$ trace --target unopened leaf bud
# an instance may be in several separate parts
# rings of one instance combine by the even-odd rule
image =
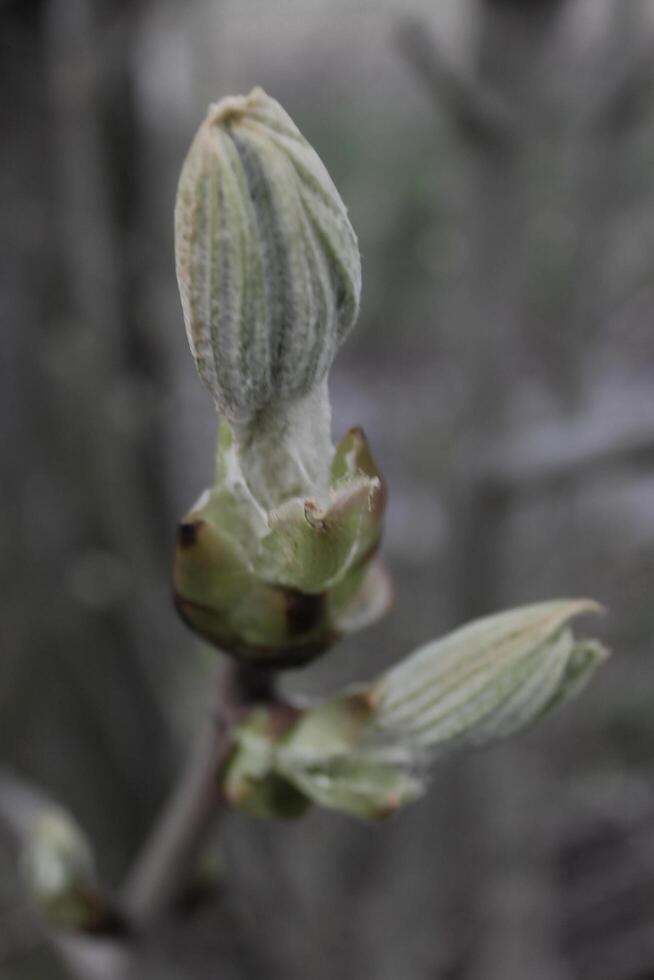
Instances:
[[[248,96],[228,97],[210,107],[189,151],[181,173],[175,213],[176,265],[187,335],[199,373],[212,394],[219,410],[235,425],[248,425],[269,409],[306,397],[324,378],[340,344],[357,317],[361,284],[361,269],[357,241],[339,193],[318,156],[281,105],[257,87]]]
[[[575,638],[567,623],[581,613],[598,612],[601,608],[595,602],[583,600],[556,600],[506,611],[469,623],[441,639],[424,646],[389,671],[369,693],[376,704],[375,735],[381,742],[390,740],[418,759],[422,752],[427,760],[459,746],[482,746],[516,733],[555,707],[575,696],[605,659],[608,652],[596,641]]]
[[[52,926],[64,928],[93,928],[105,914],[106,909],[98,888],[94,859],[90,844],[83,832],[70,815],[58,806],[51,805],[36,818],[31,826],[22,862],[22,872],[31,899]]]

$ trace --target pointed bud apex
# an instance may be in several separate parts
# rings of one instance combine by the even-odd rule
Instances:
[[[222,412],[234,423],[247,424],[271,406],[286,404],[310,393],[324,377],[340,344],[357,317],[361,282],[360,260],[356,238],[343,203],[322,162],[279,103],[257,87],[246,97],[231,97],[212,105],[191,146],[180,177],[175,217],[177,274],[188,337],[198,370]]]
[[[601,645],[593,641],[577,641],[567,625],[572,618],[586,612],[598,612],[602,608],[590,600],[559,600],[523,607],[477,620],[418,650],[382,677],[373,690],[377,704],[375,719],[376,739],[393,741],[418,761],[422,753],[427,760],[461,745],[481,746],[511,735],[578,693],[608,654]]]

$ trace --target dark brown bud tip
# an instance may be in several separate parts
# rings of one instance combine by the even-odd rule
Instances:
[[[189,522],[183,522],[178,525],[177,541],[178,547],[183,550],[193,547],[197,543],[198,533],[200,528],[205,522],[201,520]]]

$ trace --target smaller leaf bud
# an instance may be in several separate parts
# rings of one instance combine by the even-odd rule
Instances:
[[[175,213],[176,267],[187,334],[196,364],[220,411],[236,426],[251,423],[263,412],[307,396],[324,378],[339,346],[357,317],[361,284],[360,258],[356,238],[343,203],[323,163],[282,107],[258,87],[247,96],[226,98],[211,107],[192,144],[181,173]]]
[[[23,856],[22,871],[30,897],[51,925],[61,928],[93,929],[107,913],[105,901],[99,891],[93,854],[86,836],[69,814],[58,806],[53,805],[44,809],[33,822]]]
[[[515,733],[577,694],[608,655],[606,650],[596,641],[575,638],[567,623],[580,614],[602,610],[591,600],[556,600],[502,612],[469,623],[439,640],[425,645],[388,672],[369,692],[375,704],[375,737],[381,743],[390,740],[418,761],[422,753],[427,761],[461,746],[484,746]]]
[[[567,623],[577,615],[601,608],[587,600],[560,600],[519,608],[472,622],[407,657],[371,685],[356,686],[314,706],[305,708],[280,737],[262,739],[261,732],[273,730],[272,719],[257,718],[257,739],[253,738],[253,723],[244,724],[237,734],[237,751],[223,778],[228,782],[245,773],[250,777],[252,796],[281,780],[315,803],[365,819],[382,819],[425,792],[429,766],[441,756],[458,748],[485,746],[515,733],[578,694],[608,653],[596,640],[576,640]],[[242,802],[234,793],[230,800],[238,807]]]
[[[349,432],[334,453],[329,488],[324,506],[313,498],[292,498],[272,512],[261,511],[243,479],[232,429],[224,419],[220,427],[215,484],[186,516],[179,529],[174,570],[175,601],[179,613],[190,628],[222,650],[253,663],[272,666],[299,666],[328,649],[339,636],[372,622],[386,611],[391,599],[390,586],[376,554],[379,546],[385,501],[384,487],[361,429]]]

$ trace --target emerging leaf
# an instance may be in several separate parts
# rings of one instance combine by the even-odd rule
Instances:
[[[576,614],[600,611],[596,603],[585,600],[563,600],[529,606],[487,617],[462,627],[439,641],[426,645],[383,676],[370,692],[376,704],[373,739],[400,744],[417,757],[423,752],[431,758],[440,751],[460,745],[482,745],[507,736],[531,722],[555,705],[569,699],[585,684],[606,653],[598,643],[577,642],[566,625]]]
[[[513,734],[578,693],[608,654],[597,641],[575,640],[567,624],[575,615],[600,609],[594,602],[564,600],[523,607],[475,621],[415,652],[370,685],[351,689],[299,714],[281,736],[269,741],[254,754],[243,737],[236,756],[240,770],[256,768],[259,784],[275,775],[320,805],[363,818],[382,818],[425,791],[429,766],[443,754],[459,748],[486,745]]]

